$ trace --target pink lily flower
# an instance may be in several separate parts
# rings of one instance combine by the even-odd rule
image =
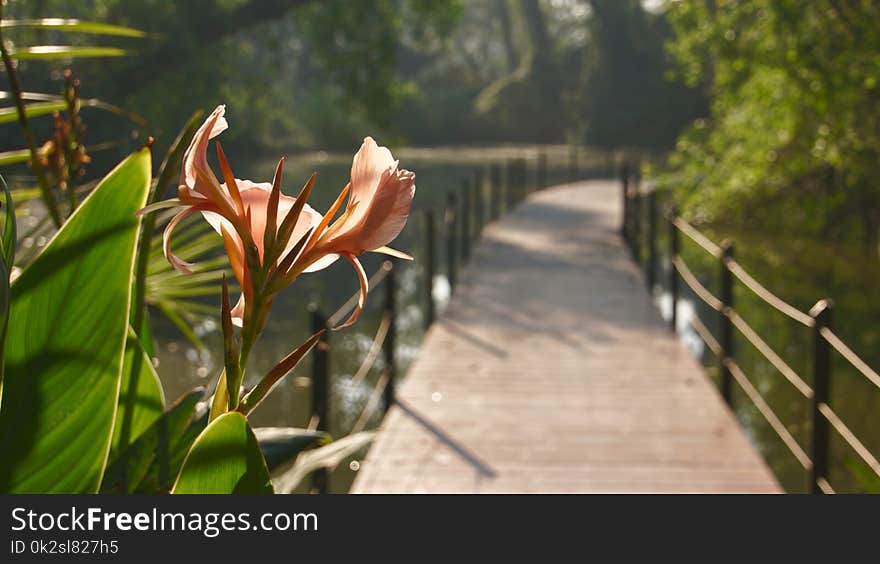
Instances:
[[[349,318],[340,328],[353,324],[358,318],[364,306],[369,289],[367,276],[357,256],[369,250],[411,260],[410,256],[385,246],[399,235],[407,221],[415,191],[415,173],[400,168],[388,148],[378,146],[371,137],[366,137],[353,159],[350,182],[342,192],[327,213],[303,252],[303,264],[308,265],[304,271],[318,270],[327,266],[341,256],[350,262],[358,275],[360,290],[358,305]],[[345,212],[328,228],[329,220],[337,213],[347,194],[348,200]]]
[[[199,212],[222,237],[230,265],[242,289],[242,295],[231,313],[234,324],[241,326],[248,315],[247,306],[259,288],[266,308],[274,294],[304,272],[313,272],[327,267],[341,256],[352,264],[358,277],[360,289],[358,304],[347,321],[336,329],[347,327],[355,322],[363,309],[369,288],[366,274],[357,257],[368,250],[408,259],[412,257],[386,246],[401,232],[407,220],[415,190],[413,173],[402,169],[386,147],[380,147],[368,136],[353,158],[350,181],[324,217],[306,203],[314,181],[314,174],[296,198],[281,194],[280,188],[283,160],[279,163],[273,183],[256,183],[235,178],[218,141],[217,151],[224,181],[220,184],[208,165],[206,155],[209,141],[227,129],[224,106],[218,106],[196,133],[184,156],[178,191],[179,199],[158,203],[143,209],[139,214],[174,206],[185,207],[168,224],[163,235],[163,248],[166,258],[175,269],[189,274],[191,265],[174,255],[170,245],[172,233],[181,220]],[[330,222],[339,210],[347,195],[349,200],[344,212],[331,226]]]

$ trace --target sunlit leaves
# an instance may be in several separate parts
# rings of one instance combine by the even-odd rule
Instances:
[[[196,440],[186,458],[172,492],[177,494],[220,493],[273,493],[268,470],[257,440],[245,417],[239,412],[229,412],[215,419]]]
[[[0,29],[14,29],[18,28],[63,31],[97,35],[106,35],[139,38],[144,37],[145,33],[139,30],[128,27],[96,22],[91,22],[75,19],[51,18],[43,18],[39,19],[7,19],[0,22]]]
[[[10,49],[10,55],[13,59],[22,60],[63,60],[76,58],[119,57],[131,54],[128,50],[116,47],[82,46],[60,45],[43,45]]]
[[[124,160],[94,190],[41,253],[12,284],[11,310],[6,353],[6,371],[0,417],[0,490],[16,492],[94,492],[98,489],[110,444],[128,326],[127,317],[138,220],[133,213],[145,203],[150,177],[150,151],[145,147]]]

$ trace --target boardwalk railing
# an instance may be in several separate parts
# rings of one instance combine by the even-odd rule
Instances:
[[[515,207],[531,192],[545,188],[550,180],[547,155],[541,151],[537,156],[534,174],[528,174],[528,161],[524,158],[515,158],[476,167],[462,178],[460,188],[448,191],[443,207],[423,209],[413,215],[420,214],[423,227],[423,255],[418,261],[423,270],[416,293],[423,300],[425,329],[436,319],[434,285],[441,241],[446,261],[445,272],[450,288],[454,293],[460,266],[470,258],[473,244],[480,236],[486,224],[497,219]],[[401,266],[401,261],[386,260],[369,279],[369,286],[373,294],[381,290],[384,296],[383,313],[370,346],[351,382],[355,384],[363,384],[381,356],[383,360],[382,370],[350,434],[364,430],[379,408],[386,412],[395,401],[395,381],[398,375],[396,359],[397,273]],[[337,337],[327,331],[313,351],[311,382],[311,428],[330,432],[332,402],[332,371],[331,354]],[[313,332],[340,324],[356,305],[359,293],[355,292],[338,310],[328,316],[314,303],[309,307]],[[587,169],[581,166],[581,148],[574,147],[569,152],[565,163],[556,167],[565,171],[565,180],[577,180]],[[326,471],[316,471],[312,477],[312,492],[328,492],[328,476]],[[604,157],[600,166],[613,169],[613,162]]]
[[[684,282],[703,303],[716,313],[719,329],[717,338],[709,330],[706,323],[695,314],[689,323],[719,362],[721,395],[732,405],[732,385],[736,382],[758,411],[804,469],[808,477],[808,491],[815,493],[835,493],[829,481],[830,431],[834,431],[880,480],[880,462],[830,406],[829,393],[832,371],[831,355],[834,351],[880,391],[880,375],[858,356],[832,331],[832,301],[822,298],[806,313],[785,302],[754,279],[734,258],[734,244],[728,240],[717,245],[680,216],[673,204],[666,215],[670,263],[668,286],[671,299],[670,329],[675,332],[678,325],[677,305],[680,299],[679,281]],[[736,281],[749,290],[765,304],[813,332],[812,387],[734,310],[733,288]],[[737,362],[734,347],[734,329],[762,355],[811,406],[809,450],[802,447],[750,380]],[[640,193],[638,180],[625,165],[622,170],[623,221],[622,232],[636,260],[642,264],[643,244],[647,246],[646,275],[649,291],[653,290],[658,259],[657,190]],[[720,278],[718,297],[704,286],[682,258],[679,243],[682,234],[718,263]]]

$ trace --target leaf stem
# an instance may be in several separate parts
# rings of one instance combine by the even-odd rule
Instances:
[[[51,192],[43,169],[38,159],[38,153],[29,126],[17,74],[3,39],[2,32],[0,32],[0,53],[9,78],[10,88],[14,98],[19,121],[27,147],[31,156],[30,165],[37,178],[43,200],[56,227],[61,227],[63,221],[60,211]],[[3,3],[0,3],[0,22],[3,17]]]

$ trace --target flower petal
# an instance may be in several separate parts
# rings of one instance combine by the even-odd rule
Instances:
[[[192,189],[197,185],[197,168],[209,170],[206,157],[208,142],[228,128],[228,123],[225,118],[225,106],[219,104],[196,132],[184,156],[180,179],[180,184]]]
[[[350,253],[344,253],[343,255],[355,269],[360,285],[360,292],[357,305],[345,322],[331,329],[336,330],[340,330],[353,324],[357,321],[361,314],[365,305],[366,300],[369,289],[369,284],[367,276],[361,264],[356,257],[356,256]]]

